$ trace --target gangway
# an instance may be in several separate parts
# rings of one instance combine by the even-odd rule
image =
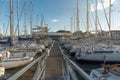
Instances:
[[[55,42],[49,54],[50,54],[47,59],[46,62],[46,69],[45,80],[63,80],[62,71],[62,66],[63,58],[58,45],[57,42]]]
[[[33,78],[28,79],[31,80],[81,80],[80,76],[81,77],[85,79],[83,80],[91,80],[89,75],[81,68],[77,65],[76,65],[74,61],[72,61],[70,57],[64,54],[64,52],[61,47],[57,41],[54,41],[52,47],[51,46],[49,55],[44,53],[45,54],[43,54],[38,58],[36,59],[31,63],[22,69],[12,76],[7,79],[8,80],[19,80],[21,79],[17,79],[23,75],[21,74],[23,74],[34,65],[37,64],[36,70],[33,76]]]

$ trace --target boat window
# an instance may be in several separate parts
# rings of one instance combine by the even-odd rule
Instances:
[[[113,51],[94,51],[94,53],[113,53]]]

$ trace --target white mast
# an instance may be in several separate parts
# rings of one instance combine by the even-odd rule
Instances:
[[[43,22],[44,18],[41,12],[41,24],[40,24],[42,28],[43,26]]]
[[[73,32],[73,17],[71,17],[70,20],[70,24],[71,32]]]
[[[76,24],[75,16],[75,12],[74,14],[74,18],[73,16],[74,20],[74,32],[76,32],[76,26],[75,22]]]
[[[32,22],[33,16],[33,8],[32,1],[30,1],[30,32],[32,36],[32,28],[33,22],[32,24],[33,20]]]
[[[111,8],[112,4],[111,6],[111,0],[109,0],[109,33],[110,39],[112,37],[111,30]]]
[[[24,31],[25,37],[27,35],[26,26],[26,3],[25,1],[24,13],[24,29],[25,27]]]
[[[13,0],[10,0],[10,36],[12,39],[13,41],[14,35],[14,15],[13,8],[14,10],[13,5]]]
[[[97,0],[96,0],[96,4],[95,13],[96,11],[95,16],[96,17],[95,20],[96,18],[95,23],[95,27],[96,31],[95,29],[96,33],[96,38],[97,36],[97,26],[98,22],[97,13]]]
[[[77,31],[80,31],[79,26],[79,9],[78,4],[78,0],[77,1],[77,9],[76,14],[76,18],[77,22],[76,20]]]
[[[86,20],[87,30],[87,34],[89,31],[89,15],[88,4],[88,0],[86,0],[87,7],[86,10],[86,14],[87,22]]]
[[[17,22],[18,32],[18,37],[20,35],[19,30],[19,7],[18,0],[17,1],[17,18],[18,24]]]

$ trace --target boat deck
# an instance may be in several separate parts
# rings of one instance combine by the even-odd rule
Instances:
[[[46,64],[46,69],[45,80],[63,80],[62,73],[62,61],[63,61],[61,52],[60,51],[59,47],[57,42],[55,42],[52,49],[51,48],[50,54],[47,59]]]

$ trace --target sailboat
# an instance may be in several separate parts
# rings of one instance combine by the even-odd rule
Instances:
[[[3,67],[5,67],[5,69],[8,69],[17,67],[22,66],[29,63],[33,60],[33,57],[31,57],[24,55],[24,57],[18,57],[20,58],[16,57],[10,57],[11,55],[11,53],[7,51],[8,52],[3,53],[5,54],[0,54],[1,55],[0,58],[1,62],[0,60],[0,65]],[[13,34],[14,31],[14,24],[13,20],[14,22],[13,18],[14,20],[13,15],[13,0],[10,0],[10,35],[12,42],[11,41],[12,46],[13,44],[14,39],[13,41],[14,35],[13,36],[14,32]],[[6,56],[3,55],[6,54]],[[11,49],[11,48],[10,47],[10,49]]]
[[[98,45],[96,49],[91,48],[91,49],[88,47],[87,47],[83,49],[81,49],[81,52],[80,50],[78,54],[77,52],[75,56],[77,60],[94,61],[99,62],[105,62],[103,61],[110,62],[120,62],[120,47],[118,46],[114,47],[116,46],[112,47],[107,47],[109,46],[105,47],[101,46],[103,47],[100,46],[99,48]]]
[[[95,45],[91,44],[90,43],[81,47],[78,52],[76,52],[75,58],[78,60],[93,61],[102,62],[106,61],[107,62],[120,62],[120,46],[110,45],[99,45],[98,46],[97,41]],[[108,25],[109,29],[110,29],[110,22]],[[109,34],[111,34],[111,31],[110,33],[111,30],[109,30]],[[110,6],[111,8],[111,4],[110,2]],[[87,1],[88,3],[88,0]],[[88,12],[87,13],[88,15]],[[111,35],[110,36],[111,38]]]

